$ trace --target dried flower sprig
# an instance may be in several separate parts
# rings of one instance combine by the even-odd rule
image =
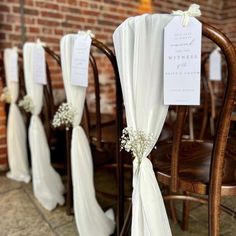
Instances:
[[[73,125],[74,116],[75,116],[77,112],[76,111],[73,107],[71,103],[62,103],[59,107],[57,111],[54,116],[52,124],[55,128],[63,125],[65,126],[67,130]]]
[[[153,145],[154,139],[153,135],[151,134],[147,134],[143,131],[139,130],[134,130],[133,128],[129,128],[127,127],[123,129],[121,139],[121,150],[123,149],[127,151],[127,152],[131,152],[134,157],[139,159],[138,160],[138,161],[140,165],[143,155],[147,148]]]
[[[31,114],[34,110],[34,105],[32,100],[30,96],[29,95],[25,95],[22,100],[19,101],[19,107],[21,107],[27,112],[31,112]]]
[[[9,89],[6,87],[3,88],[0,98],[0,101],[8,103],[11,103],[11,95]]]

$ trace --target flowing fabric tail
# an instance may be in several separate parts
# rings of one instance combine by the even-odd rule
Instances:
[[[92,157],[89,144],[86,136],[84,131],[81,126],[77,126],[73,128],[72,134],[71,155],[72,176],[73,182],[74,204],[74,209],[76,222],[79,233],[82,236],[107,236],[111,235],[114,231],[115,227],[114,218],[112,219],[111,215],[111,211],[106,212],[109,214],[104,213],[102,209],[99,205],[96,199],[94,186]]]
[[[31,178],[30,177],[28,163],[27,154],[26,131],[24,121],[19,109],[15,103],[11,103],[9,110],[7,130],[7,137],[8,155],[8,159],[10,170],[7,174],[7,177],[14,180],[21,181],[28,183],[29,182]]]
[[[51,165],[50,160],[50,153],[45,133],[42,122],[37,115],[32,115],[29,128],[29,139],[31,152],[32,162],[33,184],[34,195],[43,206],[49,211],[55,208],[57,204],[64,205],[64,199],[63,195],[64,191],[64,187],[61,181],[59,174],[55,171]]]

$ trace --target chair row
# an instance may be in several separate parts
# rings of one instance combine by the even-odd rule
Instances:
[[[189,201],[196,201],[202,203],[209,203],[209,235],[219,235],[219,212],[221,206],[225,211],[230,212],[228,208],[220,205],[221,196],[236,195],[236,189],[234,171],[236,166],[234,140],[229,134],[236,89],[236,70],[234,59],[236,55],[235,48],[225,35],[218,30],[207,24],[203,23],[203,35],[211,40],[220,47],[226,60],[228,74],[221,103],[217,109],[217,116],[212,116],[216,121],[213,136],[209,136],[206,121],[212,97],[211,85],[207,79],[206,64],[207,56],[203,55],[202,62],[202,95],[201,107],[190,107],[182,106],[170,108],[162,134],[164,138],[159,139],[154,150],[150,153],[149,157],[153,164],[158,181],[163,185],[163,193],[168,193],[163,199],[170,201],[172,217],[176,222],[175,209],[172,204],[174,199],[183,199],[183,228],[187,230],[189,210]],[[123,128],[126,124],[123,114],[123,105],[120,81],[116,59],[112,51],[93,37],[89,60],[91,67],[90,74],[94,81],[95,103],[95,113],[91,113],[89,105],[85,103],[82,124],[90,143],[93,157],[97,167],[114,169],[116,179],[117,195],[112,195],[97,191],[102,195],[115,198],[117,206],[117,235],[124,235],[128,233],[128,227],[130,223],[131,208],[129,208],[128,216],[123,229],[125,195],[124,190],[124,167],[130,167],[130,162],[127,166],[123,163],[127,157],[124,151],[120,152],[120,139]],[[105,115],[101,114],[99,72],[101,71],[96,60],[96,56],[101,56],[102,53],[107,57],[113,72],[112,80],[115,86],[115,113],[111,115]],[[44,108],[41,114],[49,142],[53,150],[62,146],[55,144],[59,134],[54,135],[55,130],[51,125],[56,108],[53,101],[52,87],[50,77],[50,70],[47,64],[47,84],[44,88]],[[71,129],[60,131],[66,136],[65,149],[67,158],[67,213],[72,214],[72,194],[73,190],[71,176]],[[44,50],[61,66],[61,58],[45,46]],[[20,94],[25,94],[23,75],[23,67],[20,65]],[[194,126],[198,129],[196,139],[191,135]],[[195,194],[208,196],[207,200],[202,197],[196,197]],[[207,133],[207,142],[203,137]],[[193,116],[197,119],[195,123]],[[181,191],[185,194],[180,195]],[[186,129],[188,134],[186,137]]]

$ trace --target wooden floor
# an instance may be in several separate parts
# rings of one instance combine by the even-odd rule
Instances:
[[[32,191],[32,184],[24,184],[7,179],[2,173],[0,179],[0,236],[54,236],[78,236],[73,216],[67,216],[65,212],[65,207],[58,207],[51,212],[43,209],[34,197]],[[178,225],[174,225],[170,220],[173,236],[207,236],[207,206],[196,204],[192,206],[190,222],[190,227],[188,232],[183,232]],[[226,236],[236,236],[236,219],[222,212],[221,235]],[[106,173],[106,176],[96,175],[96,185],[100,188],[107,188],[110,190],[114,190],[114,181],[111,181],[113,173]],[[225,198],[224,203],[228,206],[236,209],[236,198]],[[101,203],[105,208],[112,206],[111,202],[102,200]],[[177,203],[177,210],[180,218],[181,204]]]

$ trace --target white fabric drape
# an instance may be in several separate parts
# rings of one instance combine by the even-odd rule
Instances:
[[[168,110],[168,106],[164,106],[163,97],[163,38],[164,28],[173,16],[156,14],[152,15],[145,14],[145,15],[129,18],[120,25],[114,33],[113,37],[121,81],[127,120],[127,126],[135,130],[142,130],[146,135],[152,134],[154,137],[153,145],[148,147],[140,158],[141,164],[138,163],[138,158],[135,158],[133,165],[132,225],[132,236],[167,236],[171,235],[169,224],[160,190],[154,173],[152,164],[147,157],[155,144],[161,132]]]
[[[81,236],[107,236],[113,233],[115,226],[114,221],[103,212],[96,199],[93,178],[93,170],[92,157],[89,143],[86,134],[80,124],[82,117],[85,99],[86,87],[75,86],[71,85],[71,65],[72,55],[76,34],[70,34],[63,37],[61,41],[61,57],[63,77],[67,100],[77,112],[73,121],[73,125],[71,147],[71,158],[72,176],[73,188],[74,210],[77,228]]]
[[[64,191],[64,187],[61,181],[59,174],[55,171],[51,165],[50,160],[50,152],[44,128],[41,120],[39,116],[42,108],[43,102],[43,85],[34,83],[33,72],[33,53],[36,47],[41,47],[42,50],[45,50],[39,44],[33,43],[25,43],[23,49],[25,82],[26,86],[27,94],[31,99],[33,104],[33,111],[31,111],[31,118],[29,128],[29,141],[31,154],[32,166],[33,187],[33,191],[35,196],[38,200],[47,210],[51,210],[55,208],[57,204],[64,205],[64,199],[63,195]]]
[[[13,68],[17,70],[17,74],[14,75],[18,76],[18,58],[18,54],[16,49],[4,49],[4,64],[6,79],[7,87],[9,91],[11,97],[11,101],[9,109],[7,128],[7,143],[8,161],[10,170],[7,174],[7,177],[18,181],[22,181],[27,183],[30,181],[30,177],[28,164],[26,136],[26,129],[23,117],[16,103],[18,97],[19,91],[19,87],[18,78],[11,78],[11,76],[14,76],[11,72]],[[11,65],[15,63],[16,67]]]

